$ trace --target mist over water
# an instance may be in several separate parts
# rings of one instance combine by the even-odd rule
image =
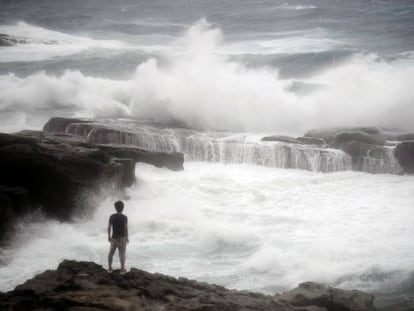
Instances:
[[[119,117],[150,120],[166,125],[176,124],[198,130],[198,136],[215,137],[217,131],[232,131],[221,136],[257,142],[265,133],[301,135],[311,128],[342,126],[374,126],[413,131],[414,99],[414,8],[406,1],[292,1],[215,1],[188,0],[118,1],[102,0],[98,2],[38,0],[36,7],[30,1],[0,2],[0,33],[16,40],[12,46],[0,46],[0,132],[14,132],[24,129],[40,129],[51,116],[107,118],[115,125]],[[411,240],[414,197],[412,176],[376,175],[353,172],[322,173],[248,165],[198,162],[190,157],[182,173],[137,164],[137,184],[128,190],[125,213],[129,216],[130,236],[127,258],[127,266],[220,284],[231,288],[256,290],[268,293],[289,289],[304,281],[326,282],[335,286],[373,291],[391,291],[413,271],[414,246]],[[0,250],[0,291],[7,291],[45,269],[54,269],[62,259],[91,260],[105,265],[108,248],[106,229],[108,217],[113,211],[113,198],[104,202],[89,216],[78,217],[74,223],[61,223],[33,215],[22,221],[12,242]]]

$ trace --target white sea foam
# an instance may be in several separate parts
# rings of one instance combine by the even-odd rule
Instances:
[[[186,164],[185,171],[173,172],[141,164],[137,166],[138,184],[130,189],[125,211],[129,218],[130,243],[128,247],[127,265],[151,271],[203,280],[234,288],[256,290],[272,293],[294,287],[302,281],[327,282],[339,287],[378,290],[393,286],[413,269],[414,247],[409,237],[413,235],[413,179],[409,176],[375,175],[352,172],[344,172],[328,174],[240,165],[211,164],[192,162]],[[8,290],[44,269],[54,268],[62,259],[92,260],[105,265],[108,248],[106,229],[108,216],[113,212],[112,201],[106,201],[96,211],[91,219],[68,224],[51,221],[30,222],[22,224],[11,248],[3,249],[0,258],[8,263],[0,267],[0,291]],[[38,259],[34,266],[33,257]]]
[[[294,10],[310,10],[315,9],[318,7],[311,5],[292,5],[284,4],[286,5],[278,6],[277,9]]]
[[[93,49],[99,48],[108,49],[114,49],[119,50],[128,48],[126,44],[116,40],[95,40],[87,37],[71,35],[56,31],[47,29],[22,22],[10,25],[0,25],[0,33],[8,35],[18,40],[22,40],[24,43],[18,43],[13,46],[0,48],[0,62],[33,62],[51,59],[58,57],[63,57]]]
[[[257,131],[302,132],[315,127],[373,125],[413,130],[412,117],[414,113],[412,83],[414,76],[414,64],[385,63],[372,54],[355,55],[352,59],[313,76],[301,82],[324,86],[302,95],[291,92],[292,80],[282,80],[274,68],[249,68],[238,62],[230,60],[220,53],[223,37],[220,30],[212,27],[204,20],[189,29],[183,38],[177,41],[175,52],[168,54],[166,64],[161,65],[153,58],[139,65],[130,79],[120,81],[87,76],[75,70],[56,77],[41,72],[24,78],[17,77],[13,74],[0,76],[0,109],[31,111],[42,108],[59,108],[72,109],[74,115],[100,116],[124,116],[154,119],[160,122],[178,120],[194,128],[242,131]]]

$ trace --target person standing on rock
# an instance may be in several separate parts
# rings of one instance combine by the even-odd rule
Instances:
[[[122,201],[118,201],[114,203],[117,213],[112,214],[109,219],[108,230],[108,240],[110,243],[110,250],[108,256],[108,272],[112,272],[112,262],[114,254],[117,248],[118,250],[121,266],[120,274],[124,274],[126,272],[125,268],[126,252],[126,244],[129,242],[128,237],[128,220],[127,216],[122,213],[124,207],[124,203]],[[112,238],[111,235],[111,230],[112,232]]]

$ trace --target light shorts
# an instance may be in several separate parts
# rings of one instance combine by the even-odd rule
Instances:
[[[110,251],[111,253],[115,252],[116,248],[118,248],[119,255],[124,257],[126,252],[127,239],[126,237],[122,237],[120,238],[112,238],[111,240]]]

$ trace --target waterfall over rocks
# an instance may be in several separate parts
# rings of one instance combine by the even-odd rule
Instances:
[[[350,170],[361,171],[375,174],[380,173],[401,174],[403,171],[394,155],[395,145],[377,145],[361,140],[361,135],[348,135],[350,140],[346,140],[335,144],[313,144],[307,141],[302,143],[302,137],[280,140],[259,139],[250,134],[212,131],[201,131],[192,129],[172,127],[149,122],[125,119],[83,120],[79,119],[52,118],[45,126],[45,131],[56,132],[61,132],[82,137],[90,143],[103,144],[123,144],[160,152],[180,152],[184,154],[186,161],[198,161],[257,165],[269,167],[300,169],[318,172],[332,172]],[[319,138],[304,137],[310,139],[323,140]],[[344,136],[343,132],[337,132]]]
[[[321,172],[331,172],[348,170],[352,169],[351,157],[344,152],[340,150],[305,145],[276,142],[265,142],[251,139],[248,134],[238,134],[226,132],[200,132],[194,130],[162,127],[158,125],[132,122],[106,123],[96,122],[92,123],[73,123],[67,126],[66,133],[85,137],[90,142],[104,144],[124,144],[133,145],[155,151],[170,152],[177,151],[183,153],[187,161],[199,161],[261,165],[269,167],[290,168]]]

